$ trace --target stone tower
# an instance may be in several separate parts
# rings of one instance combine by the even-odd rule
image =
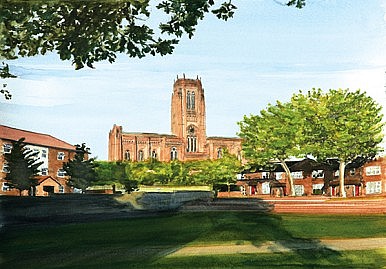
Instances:
[[[183,139],[187,159],[195,159],[206,153],[206,118],[205,105],[204,90],[200,79],[186,79],[185,76],[183,78],[179,78],[174,82],[171,106],[171,130],[172,134]]]

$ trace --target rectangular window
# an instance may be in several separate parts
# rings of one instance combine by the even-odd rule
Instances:
[[[324,178],[324,171],[322,170],[313,170],[312,173],[312,178]]]
[[[65,156],[65,153],[63,152],[58,152],[57,157],[58,160],[64,160]]]
[[[275,175],[276,180],[280,180],[283,179],[283,172],[276,172]]]
[[[65,177],[66,175],[66,173],[64,169],[59,169],[57,172],[57,176],[60,177]]]
[[[269,177],[269,172],[262,172],[262,178],[264,179],[268,179]]]
[[[59,188],[59,193],[64,193],[64,186],[60,185]]]
[[[367,182],[366,185],[366,194],[370,194],[381,193],[382,189],[381,186],[381,181],[376,181],[374,182]]]
[[[2,168],[2,172],[6,173],[10,173],[9,165],[6,163],[4,163]]]
[[[2,191],[5,192],[10,190],[11,189],[8,183],[7,182],[3,182],[2,185]]]
[[[366,174],[367,176],[376,175],[380,175],[381,173],[381,167],[379,166],[368,166],[370,167],[366,167]]]
[[[301,171],[297,171],[295,172],[291,172],[292,177],[295,179],[303,179],[303,172]]]
[[[41,157],[43,158],[47,158],[47,151],[48,150],[44,149],[42,151]]]
[[[302,196],[304,193],[304,186],[302,185],[294,185],[294,189],[296,197],[297,196]]]
[[[48,175],[48,168],[42,168],[41,171],[41,175],[43,176]]]
[[[12,148],[12,144],[3,144],[3,152],[6,153],[11,153]]]
[[[322,189],[324,185],[323,183],[319,184],[314,184],[312,185],[313,191],[312,189],[313,193],[314,194],[322,194]]]

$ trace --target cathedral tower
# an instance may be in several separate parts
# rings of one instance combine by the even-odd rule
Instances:
[[[186,154],[187,159],[194,158],[194,157],[205,153],[206,137],[206,118],[205,105],[204,90],[200,79],[186,79],[185,76],[182,78],[177,78],[173,86],[173,91],[171,105],[171,130],[172,134],[184,139]]]

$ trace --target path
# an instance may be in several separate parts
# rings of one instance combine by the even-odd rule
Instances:
[[[217,245],[193,246],[189,246],[183,247],[171,253],[166,257],[190,256],[232,254],[245,254],[264,253],[287,252],[297,250],[325,248],[338,251],[355,250],[378,249],[382,249],[386,251],[386,237],[384,238],[366,238],[344,239],[322,239],[308,242],[306,241],[268,241],[257,246],[247,241]]]

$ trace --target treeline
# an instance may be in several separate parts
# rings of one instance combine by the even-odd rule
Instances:
[[[182,161],[161,162],[155,159],[151,159],[141,162],[131,162],[127,161],[121,162],[117,162],[97,161],[95,170],[97,178],[93,185],[109,185],[120,184],[124,186],[126,191],[130,192],[137,189],[138,185],[209,185],[222,184],[228,184],[236,181],[236,174],[239,173],[242,167],[241,163],[235,156],[225,153],[221,158],[214,160],[205,160],[181,162]]]

